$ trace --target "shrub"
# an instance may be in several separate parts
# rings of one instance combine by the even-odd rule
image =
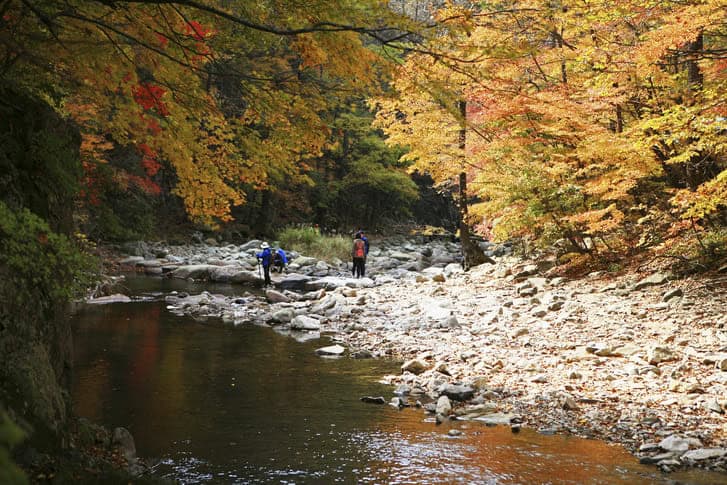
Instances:
[[[27,484],[28,482],[22,471],[12,462],[10,455],[12,448],[23,440],[25,435],[22,431],[7,415],[1,406],[0,408],[0,483],[9,484]]]
[[[52,231],[47,223],[26,209],[15,212],[0,201],[0,266],[5,274],[5,283],[15,288],[15,302],[5,302],[6,304],[17,303],[19,308],[25,305],[51,304],[55,302],[65,302],[82,295],[95,278],[96,261],[81,249],[76,243],[65,236]],[[37,301],[38,294],[46,297],[44,301]]]
[[[278,234],[278,239],[282,247],[287,250],[293,250],[305,255],[329,261],[335,258],[338,258],[345,261],[349,259],[351,250],[351,240],[340,236],[328,236],[322,235],[318,229],[314,227],[287,227]]]

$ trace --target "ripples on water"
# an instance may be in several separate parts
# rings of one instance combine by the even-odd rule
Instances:
[[[268,483],[291,484],[316,483],[413,484],[590,483],[596,484],[669,483],[725,483],[725,477],[701,473],[661,475],[652,468],[639,465],[623,448],[572,437],[540,435],[526,429],[515,435],[506,427],[487,427],[479,423],[455,422],[438,426],[426,421],[423,411],[360,403],[359,397],[366,395],[391,396],[392,389],[374,382],[381,376],[399,371],[396,363],[378,360],[320,359],[313,352],[328,341],[297,342],[266,327],[246,326],[235,328],[219,324],[202,324],[169,314],[160,300],[88,308],[76,316],[76,359],[73,393],[77,413],[111,427],[127,426],[135,438],[139,455],[156,461],[155,473],[187,483]],[[191,291],[180,283],[159,280],[154,287],[143,286],[138,291],[153,299],[172,289]],[[455,438],[447,434],[451,426],[464,432]],[[222,289],[234,295],[234,287]]]

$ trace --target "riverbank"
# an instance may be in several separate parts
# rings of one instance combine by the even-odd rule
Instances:
[[[324,333],[345,346],[351,356],[391,357],[405,361],[400,374],[383,377],[396,391],[396,405],[413,405],[419,400],[440,419],[475,419],[486,422],[532,427],[547,433],[569,433],[623,444],[645,463],[652,463],[667,471],[695,465],[724,472],[727,468],[727,439],[724,414],[727,396],[727,299],[724,274],[677,281],[658,271],[620,275],[596,274],[575,281],[551,276],[534,265],[491,250],[497,262],[463,273],[456,263],[458,248],[452,242],[410,240],[379,244],[369,256],[370,278],[351,279],[344,262],[326,263],[295,255],[290,273],[274,277],[279,290],[267,290],[265,299],[251,295],[228,297],[206,293],[173,295],[168,298],[168,310],[201,318],[216,317],[238,324],[264,324],[303,339]],[[216,281],[256,283],[252,256],[256,241],[242,246],[152,249],[162,260],[121,258],[142,272]]]
[[[464,274],[454,274],[442,281],[405,281],[364,291],[367,303],[360,312],[350,316],[345,313],[332,326],[350,348],[374,349],[405,361],[403,375],[387,376],[386,382],[436,395],[444,383],[460,382],[475,388],[475,404],[489,404],[502,423],[518,423],[550,433],[567,433],[621,443],[646,463],[654,463],[666,472],[685,466],[700,466],[725,472],[727,453],[727,430],[724,413],[727,402],[727,296],[722,282],[706,279],[671,281],[659,272],[642,279],[633,274],[614,278],[604,275],[571,281],[540,276],[534,266],[502,262],[494,266],[482,266]],[[444,328],[430,325],[434,314],[442,318],[448,309],[451,313]]]

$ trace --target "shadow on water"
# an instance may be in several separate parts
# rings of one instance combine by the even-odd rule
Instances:
[[[73,390],[76,413],[108,425],[128,427],[136,439],[138,454],[156,460],[155,473],[189,483],[575,483],[716,483],[726,477],[700,473],[661,475],[652,468],[639,465],[626,450],[600,442],[570,437],[546,436],[527,430],[515,435],[506,427],[486,427],[477,423],[456,422],[436,427],[421,411],[360,403],[359,398],[365,395],[391,396],[391,389],[376,382],[381,376],[399,371],[395,362],[380,360],[326,359],[315,356],[314,349],[329,343],[326,339],[300,343],[269,328],[248,325],[235,327],[214,323],[200,323],[168,313],[162,300],[84,308],[75,318],[75,374]],[[180,282],[147,279],[130,282],[135,293],[153,297],[172,290],[194,292],[201,291]],[[463,431],[462,436],[448,437],[450,426]]]

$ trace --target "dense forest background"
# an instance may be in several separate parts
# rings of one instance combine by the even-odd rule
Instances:
[[[525,247],[555,247],[560,265],[617,268],[623,257],[646,254],[675,259],[686,270],[708,269],[724,261],[727,242],[727,95],[727,6],[723,0],[578,2],[545,0],[464,2],[350,0],[298,1],[0,0],[0,366],[0,467],[9,462],[5,451],[25,434],[35,446],[66,446],[70,407],[66,391],[71,346],[63,309],[94,278],[93,262],[87,255],[90,241],[120,241],[147,238],[183,238],[196,229],[231,240],[258,235],[272,236],[287,225],[304,222],[343,231],[362,226],[376,231],[400,222],[458,227],[465,243],[470,229],[494,240],[519,239]]]

